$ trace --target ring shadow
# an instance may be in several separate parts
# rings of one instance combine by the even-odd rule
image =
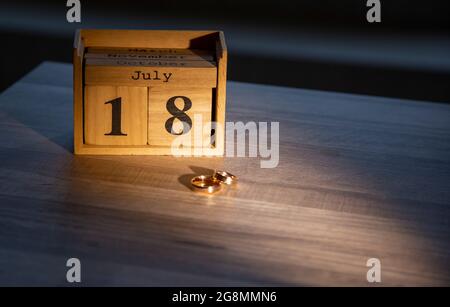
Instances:
[[[203,175],[211,174],[211,176],[214,172],[214,170],[209,168],[202,167],[196,166],[189,166],[189,167],[192,171],[192,173],[186,174],[184,174],[178,177],[178,181],[183,185],[190,190],[194,190],[191,184],[191,179],[196,176]]]

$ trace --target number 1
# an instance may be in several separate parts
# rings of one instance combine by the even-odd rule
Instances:
[[[122,133],[121,130],[121,97],[118,97],[118,98],[105,102],[105,104],[111,104],[112,106],[112,123],[111,132],[109,133],[105,133],[105,135],[126,136],[127,134]]]

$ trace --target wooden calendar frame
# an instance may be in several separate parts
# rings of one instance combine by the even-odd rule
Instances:
[[[131,146],[121,145],[90,145],[84,142],[84,67],[83,62],[85,49],[90,47],[99,48],[170,48],[193,49],[207,49],[215,53],[217,62],[217,81],[214,100],[212,106],[213,121],[217,122],[214,146],[203,151],[201,155],[214,156],[220,156],[224,154],[225,136],[226,83],[227,57],[227,49],[223,32],[219,31],[186,31],[164,30],[97,30],[83,29],[77,31],[74,42],[73,59],[73,86],[74,94],[73,98],[74,134],[74,153],[82,155],[172,155],[171,147],[166,147],[147,145],[135,145]]]

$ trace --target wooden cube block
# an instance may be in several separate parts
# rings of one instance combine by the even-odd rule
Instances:
[[[206,127],[211,121],[213,92],[212,88],[197,88],[191,89],[178,88],[172,89],[160,87],[154,87],[149,89],[148,126],[148,144],[151,145],[170,147],[175,139],[182,136],[185,141],[184,144],[189,144],[193,147],[207,147],[211,145],[211,130]]]
[[[85,143],[92,145],[143,145],[147,144],[147,110],[148,100],[146,87],[112,86],[86,86],[85,91]]]

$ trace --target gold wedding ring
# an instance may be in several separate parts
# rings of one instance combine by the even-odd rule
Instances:
[[[237,176],[234,175],[225,171],[215,171],[213,178],[219,181],[228,185],[230,185],[235,182],[237,181]]]
[[[209,193],[213,193],[221,189],[221,182],[217,180],[212,176],[209,176],[201,175],[199,176],[195,176],[195,177],[191,179],[191,183],[194,188],[198,191]]]

